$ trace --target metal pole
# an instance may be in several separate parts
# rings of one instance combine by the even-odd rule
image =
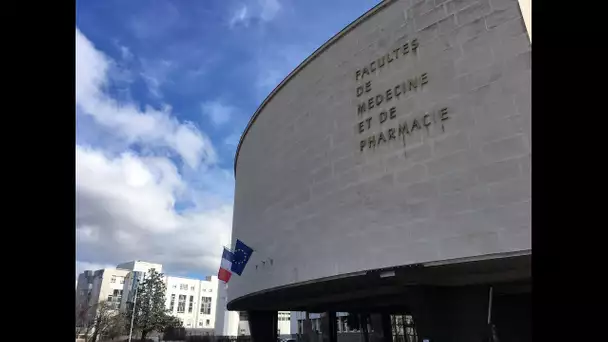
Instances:
[[[487,323],[490,324],[491,322],[492,307],[493,293],[493,288],[494,287],[490,286],[489,293],[489,305],[488,310]]]
[[[130,324],[130,330],[129,337],[128,341],[131,342],[134,320],[136,306],[139,283],[138,283],[136,287],[134,298],[134,303],[132,312],[132,316]],[[135,278],[134,281],[136,280]]]

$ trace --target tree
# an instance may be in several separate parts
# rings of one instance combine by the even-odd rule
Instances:
[[[81,335],[88,336],[92,326],[89,321],[89,316],[90,312],[94,306],[86,304],[82,304],[76,308],[76,339]]]
[[[180,328],[183,326],[182,321],[178,318],[177,317],[166,314],[163,321],[164,321],[164,326],[162,331],[164,332],[167,328]]]
[[[163,280],[163,275],[152,269],[148,273],[147,277],[138,285],[133,322],[133,328],[141,331],[141,340],[144,342],[148,334],[154,331],[162,332],[169,326],[177,326],[181,327],[182,323],[175,317],[168,315],[168,311],[165,307],[165,296],[166,286]],[[129,323],[133,314],[133,310],[127,311],[127,318]]]
[[[95,309],[95,313],[93,323],[93,334],[88,341],[93,342],[97,341],[98,336],[104,336],[110,328],[114,319],[120,315],[112,304],[106,301],[101,301],[95,305],[91,309]]]
[[[125,335],[127,332],[127,327],[129,322],[126,316],[122,314],[116,314],[110,318],[109,323],[104,335],[112,340],[118,337]]]

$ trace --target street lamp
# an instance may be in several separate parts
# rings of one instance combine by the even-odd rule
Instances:
[[[133,272],[133,276],[134,278],[133,282],[135,283],[137,280],[137,286],[136,284],[135,291],[133,304],[132,315],[130,324],[130,328],[129,337],[128,341],[131,342],[135,314],[137,299],[138,289],[139,285],[138,280],[136,276],[136,272]]]

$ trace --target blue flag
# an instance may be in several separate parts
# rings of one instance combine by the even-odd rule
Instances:
[[[233,254],[233,258],[232,262],[231,271],[236,274],[241,275],[250,257],[253,252],[253,249],[245,244],[241,241],[237,239],[235,247]]]

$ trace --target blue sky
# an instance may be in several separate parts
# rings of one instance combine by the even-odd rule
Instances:
[[[104,267],[135,259],[163,263],[165,272],[176,275],[200,276],[217,273],[222,246],[230,242],[234,184],[233,161],[237,143],[250,117],[269,92],[294,68],[324,42],[378,2],[369,0],[116,0],[78,0],[76,14],[76,94],[77,146],[76,150],[77,272],[87,269]]]

